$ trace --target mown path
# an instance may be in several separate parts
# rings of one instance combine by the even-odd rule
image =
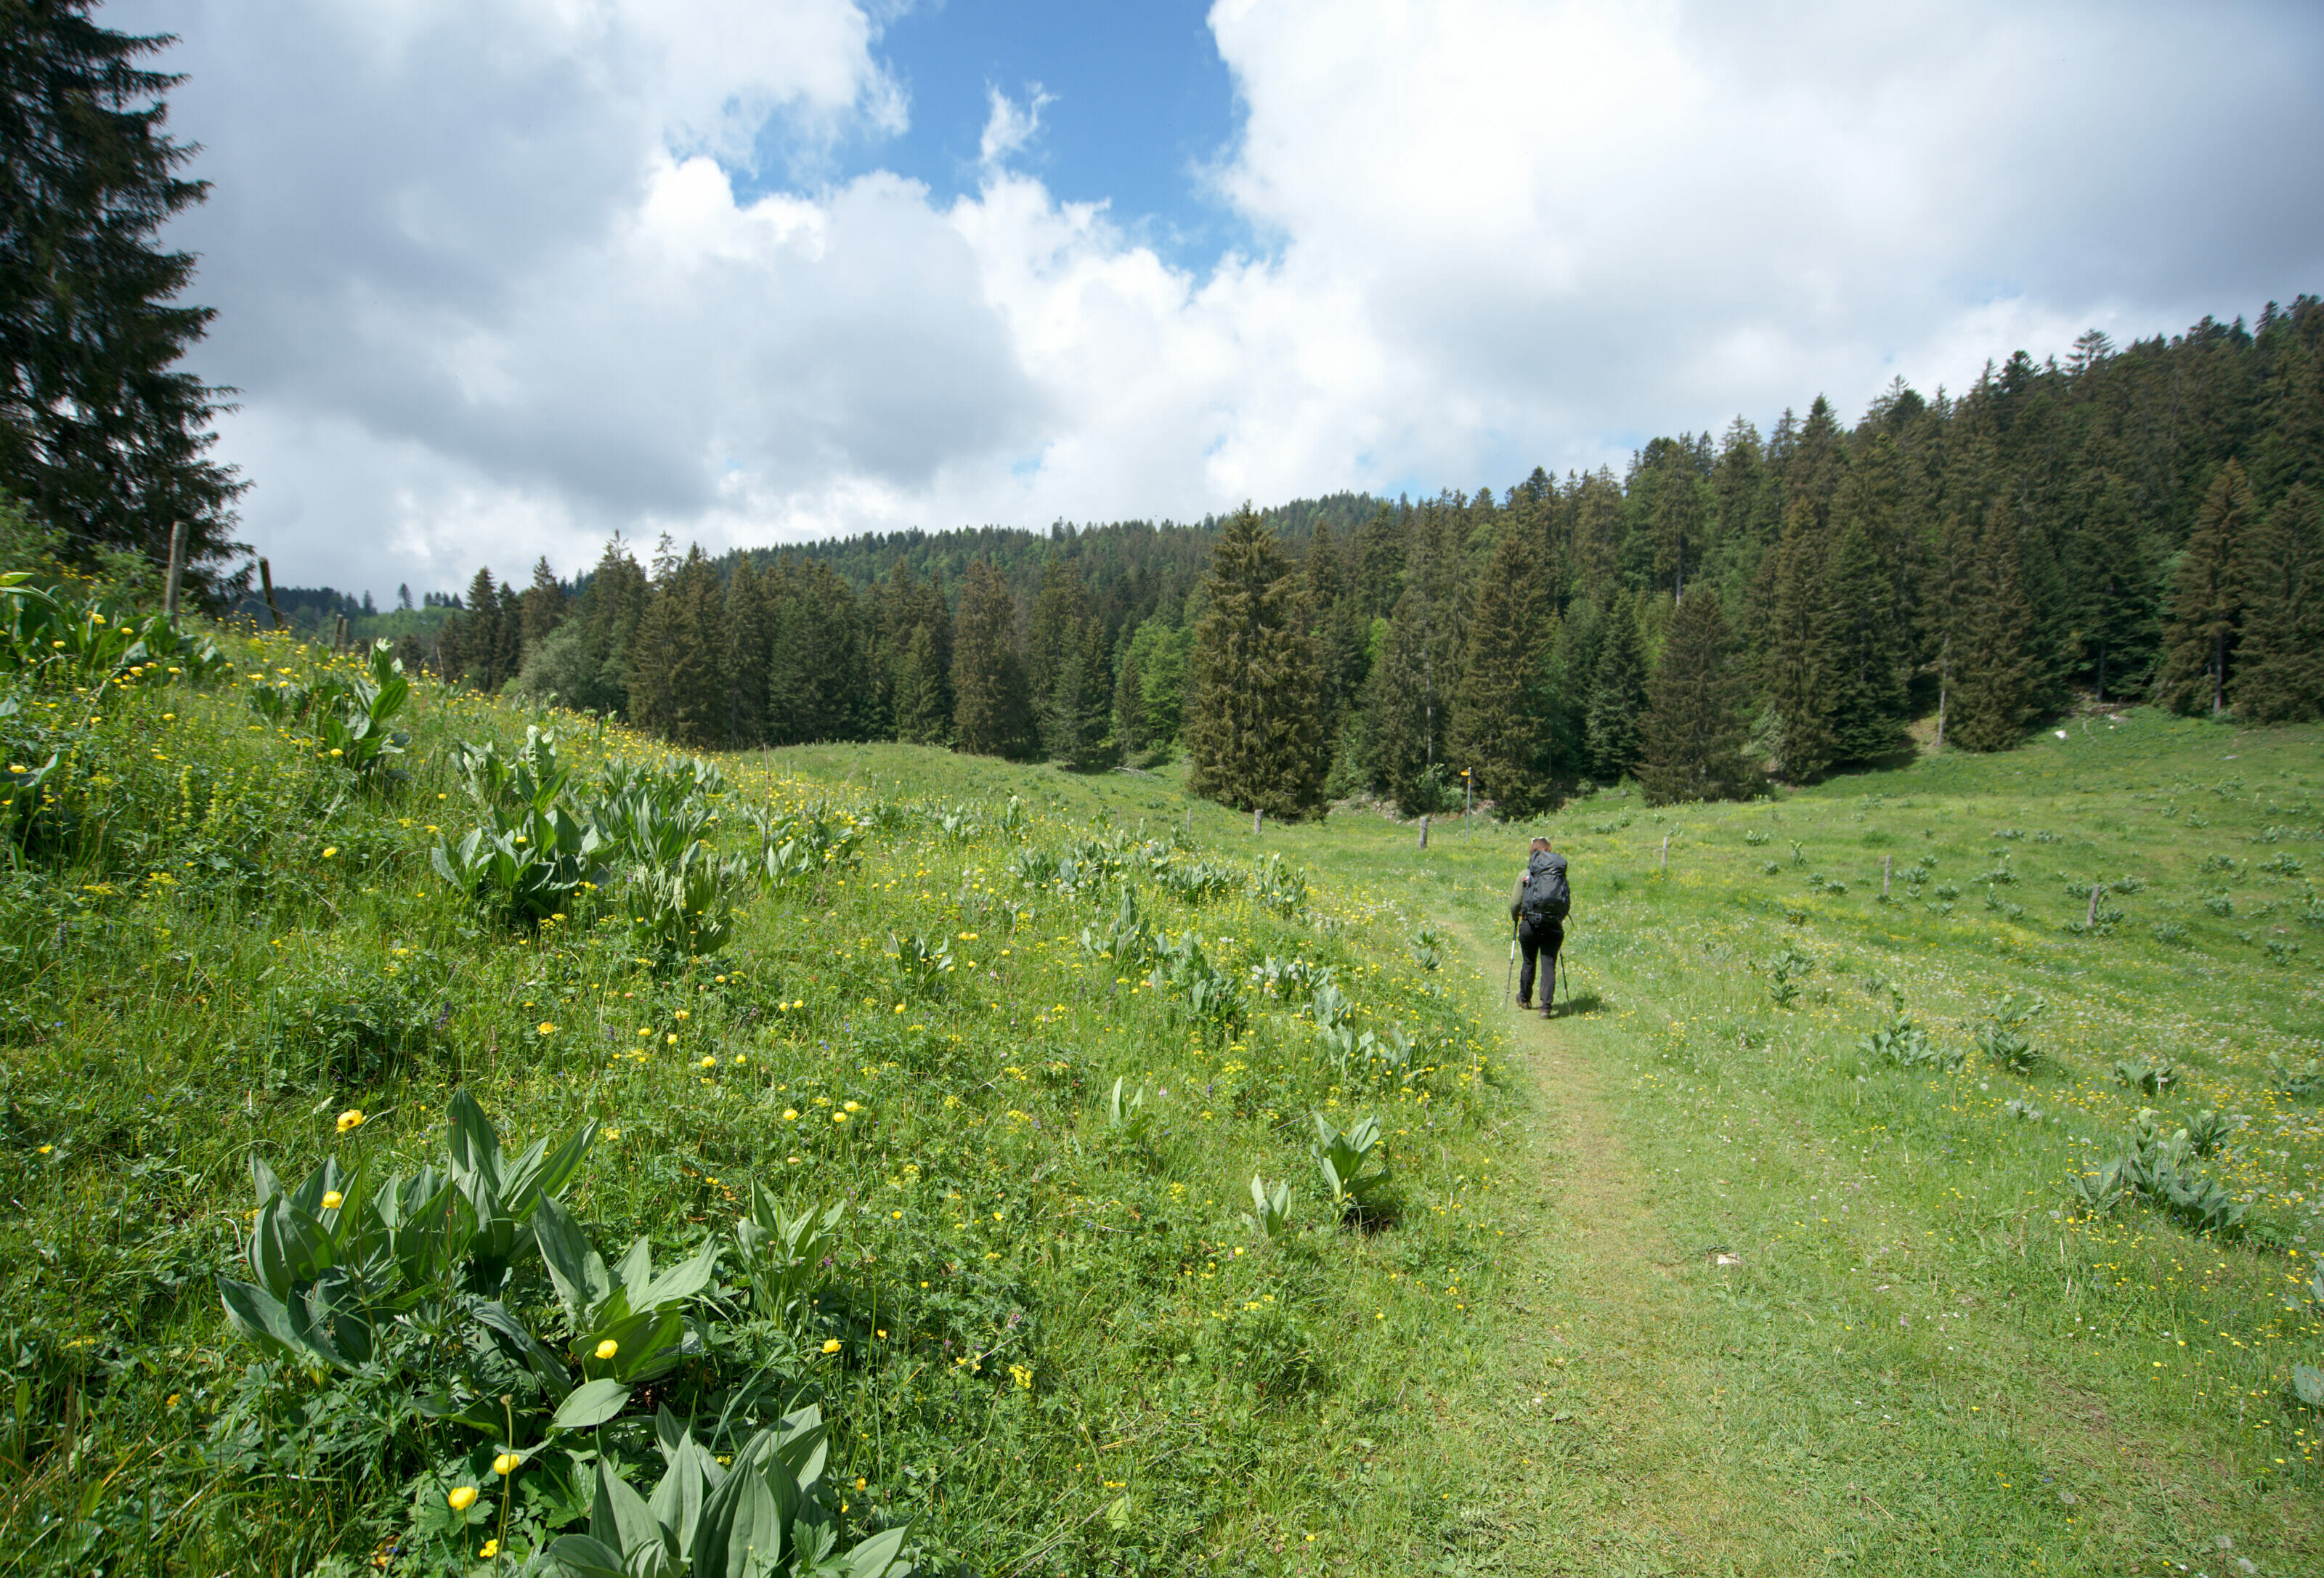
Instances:
[[[1523,1190],[1530,1238],[1512,1256],[1502,1286],[1512,1305],[1505,1376],[1489,1391],[1506,1400],[1481,1426],[1496,1435],[1503,1476],[1469,1509],[1464,1554],[1478,1571],[1558,1573],[1738,1573],[1791,1570],[1799,1555],[1821,1552],[1826,1530],[1795,1521],[1783,1493],[1723,1429],[1720,1361],[1709,1329],[1721,1324],[1709,1307],[1731,1273],[1713,1262],[1722,1244],[1681,1242],[1623,1140],[1605,1070],[1580,1047],[1573,1020],[1548,1020],[1508,1008],[1518,1069],[1535,1098],[1529,1121],[1513,1130],[1511,1188]],[[1507,936],[1487,937],[1472,917],[1447,917],[1480,973],[1497,987],[1507,968]]]

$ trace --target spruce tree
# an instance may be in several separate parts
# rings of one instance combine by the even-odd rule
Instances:
[[[908,744],[941,745],[948,740],[951,715],[945,670],[939,650],[937,633],[932,623],[923,623],[912,626],[897,673],[893,706],[898,738]]]
[[[496,669],[502,651],[500,591],[488,568],[480,568],[472,580],[463,611],[450,623],[447,646],[456,651],[456,658],[447,655],[447,674],[453,678],[463,679],[484,694],[495,693],[503,676]]]
[[[217,604],[240,590],[247,572],[227,577],[222,567],[248,547],[230,540],[234,502],[244,487],[232,470],[207,458],[221,394],[178,365],[205,332],[213,310],[180,302],[195,272],[195,256],[158,245],[171,217],[205,198],[208,184],[178,174],[195,152],[166,135],[164,94],[183,79],[139,64],[173,41],[167,35],[131,36],[96,24],[88,0],[23,0],[0,5],[0,493],[20,496],[34,517],[66,531],[65,556],[88,565],[101,549],[128,549],[163,563],[175,523],[186,527],[184,586],[188,602]]]
[[[1820,578],[1831,660],[1830,726],[1834,761],[1865,762],[1885,756],[1904,743],[1906,628],[1895,580],[1895,441],[1884,432],[1841,483],[1832,510],[1830,541]]]
[[[565,619],[567,598],[544,555],[536,561],[530,585],[521,596],[519,642],[522,651],[529,654],[549,637]]]
[[[1143,673],[1133,635],[1126,630],[1120,644],[1121,651],[1114,689],[1113,708],[1113,734],[1122,759],[1134,761],[1143,755],[1151,743],[1143,686]]]
[[[1478,592],[1451,726],[1452,766],[1471,769],[1478,795],[1492,801],[1504,818],[1526,815],[1539,806],[1553,767],[1542,688],[1544,663],[1557,634],[1543,576],[1538,544],[1531,533],[1512,530],[1502,533]]]
[[[2123,695],[2152,664],[2156,633],[2156,576],[2128,491],[2121,477],[2100,474],[2098,492],[2085,519],[2078,544],[2082,641],[2092,666],[2096,698],[2103,704],[2110,691]]]
[[[1640,782],[1647,800],[1655,804],[1739,798],[1750,780],[1743,758],[1742,681],[1733,659],[1728,629],[1717,591],[1700,580],[1680,600],[1668,630],[1652,687]]]
[[[1024,644],[1026,672],[1047,755],[1063,761],[1069,753],[1073,722],[1057,718],[1054,710],[1054,696],[1059,674],[1082,640],[1084,624],[1090,616],[1089,598],[1077,558],[1054,551],[1044,569],[1041,586],[1031,608]]]
[[[1646,662],[1635,599],[1626,592],[1616,601],[1601,641],[1591,681],[1586,728],[1589,771],[1599,783],[1612,784],[1635,772],[1641,753],[1643,716],[1646,704]]]
[[[2236,621],[2241,607],[2239,556],[2252,509],[2247,480],[2241,466],[2231,458],[2222,466],[2208,492],[2173,577],[2162,693],[2164,702],[2183,714],[2207,710],[2215,718],[2223,712],[2236,653]]]
[[[1053,682],[1045,734],[1051,757],[1078,771],[1094,771],[1112,766],[1120,758],[1111,729],[1113,687],[1104,659],[1102,624],[1093,618],[1084,621],[1080,639],[1066,644]]]
[[[954,736],[957,750],[974,754],[1015,758],[1028,754],[1036,742],[1023,661],[1018,644],[1015,608],[1007,586],[989,559],[980,559],[972,565],[965,578],[954,625],[953,669]]]
[[[635,636],[631,680],[631,716],[634,722],[682,747],[700,750],[724,744],[728,693],[720,665],[724,597],[715,572],[696,544],[655,586]]]
[[[767,683],[771,657],[771,622],[760,574],[748,553],[737,557],[727,577],[721,620],[721,667],[725,681],[725,734],[730,749],[753,749],[765,743],[769,721]]]
[[[1257,808],[1291,820],[1321,808],[1327,752],[1316,714],[1322,678],[1305,599],[1274,532],[1246,505],[1225,523],[1203,584],[1210,604],[1194,636],[1185,729],[1191,792],[1244,809]]]
[[[1969,600],[1954,659],[1950,739],[1965,749],[1984,752],[2008,749],[2021,743],[2038,698],[2040,674],[2034,651],[2035,620],[2023,585],[2018,526],[2006,503],[1995,503],[1978,539]]]
[[[862,624],[855,595],[824,559],[814,559],[788,568],[783,593],[775,602],[770,631],[767,687],[768,739],[776,745],[865,738],[869,712]]]
[[[1788,782],[1804,782],[1823,771],[1833,761],[1835,747],[1831,731],[1832,682],[1835,665],[1822,586],[1820,533],[1809,500],[1795,497],[1786,508],[1783,538],[1776,552],[1761,686],[1766,702],[1781,724],[1775,771]]]
[[[2312,719],[2324,711],[2324,533],[2319,533],[2317,504],[2305,484],[2295,484],[2269,513],[2248,544],[2240,586],[2244,615],[2231,694],[2237,716],[2258,724]]]

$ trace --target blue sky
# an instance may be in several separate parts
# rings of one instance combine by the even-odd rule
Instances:
[[[837,174],[844,179],[882,168],[924,182],[939,200],[975,193],[981,180],[980,144],[996,90],[1023,106],[1041,94],[1040,133],[1015,160],[1063,202],[1105,202],[1112,220],[1182,266],[1204,268],[1229,245],[1249,246],[1250,229],[1215,193],[1208,175],[1230,156],[1238,126],[1233,81],[1206,20],[1209,5],[1181,0],[1065,4],[1057,0],[938,0],[908,6],[886,22],[872,51],[908,95],[909,125],[902,135],[860,135],[837,151]],[[764,176],[743,175],[737,185],[744,194],[779,184],[788,166],[789,138],[770,125],[755,161]]]
[[[173,32],[171,122],[212,192],[171,234],[201,259],[193,298],[217,312],[191,370],[239,392],[216,451],[247,479],[241,532],[297,584],[462,587],[480,563],[518,578],[539,555],[569,575],[613,533],[726,548],[901,528],[1172,518],[1352,488],[1423,495],[1624,461],[1648,436],[1773,420],[1821,393],[1852,417],[1896,374],[1927,392],[2016,349],[2060,356],[2090,327],[2126,343],[2323,288],[2324,172],[2324,7],[2226,0],[2203,7],[2009,0],[1217,0],[1216,5],[772,0],[105,0],[108,26]]]

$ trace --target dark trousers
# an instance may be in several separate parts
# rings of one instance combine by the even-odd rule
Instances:
[[[1546,964],[1543,974],[1545,1007],[1554,989],[1556,961],[1563,938],[1562,921],[1548,919],[1536,923],[1520,920],[1516,933],[1523,955],[1517,981],[1517,1001],[1527,1005],[1532,1002],[1536,974],[1537,956]]]

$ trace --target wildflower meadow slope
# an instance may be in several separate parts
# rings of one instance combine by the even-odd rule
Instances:
[[[382,659],[216,632],[199,664],[118,654],[68,663],[20,641],[1,734],[15,774],[0,902],[0,966],[9,973],[0,1074],[0,1166],[7,1170],[0,1510],[12,1571],[585,1572],[595,1559],[703,1563],[740,1519],[761,1518],[786,1571],[1027,1573],[1426,1568],[1462,1484],[1431,1439],[1432,1398],[1456,1394],[1494,1332],[1502,1137],[1519,1112],[1477,983],[1410,905],[1233,843],[1233,819],[1128,774],[1094,781],[899,747],[689,761],[595,720],[513,708],[396,675]]]

